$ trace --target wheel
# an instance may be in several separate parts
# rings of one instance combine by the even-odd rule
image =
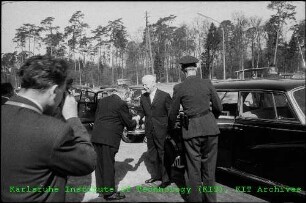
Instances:
[[[127,131],[128,130],[124,130],[122,134],[122,140],[127,143],[132,143],[132,141],[129,137]]]
[[[145,143],[147,143],[147,137],[145,135],[143,141]]]

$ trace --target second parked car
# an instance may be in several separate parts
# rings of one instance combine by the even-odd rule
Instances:
[[[290,192],[276,192],[260,193],[263,195],[277,197],[282,200],[299,200],[305,197],[305,186],[306,172],[305,168],[306,140],[305,107],[305,80],[284,80],[254,80],[244,81],[216,82],[214,85],[222,102],[223,108],[223,113],[218,120],[218,124],[221,131],[219,138],[219,147],[217,169],[218,174],[230,174],[243,179],[249,184],[254,185],[253,190],[258,190],[259,186],[275,187],[282,188],[291,188]]]

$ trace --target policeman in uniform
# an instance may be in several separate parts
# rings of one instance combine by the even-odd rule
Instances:
[[[220,132],[218,128],[216,120],[222,111],[222,105],[214,87],[209,79],[202,79],[196,75],[198,58],[190,56],[184,56],[179,60],[182,70],[186,75],[186,79],[181,83],[174,86],[173,93],[173,101],[169,113],[169,119],[170,129],[174,127],[181,103],[185,115],[183,120],[182,135],[185,148],[186,164],[186,183],[188,187],[191,187],[191,193],[188,198],[188,201],[193,202],[216,202],[216,193],[202,193],[198,190],[200,186],[209,186],[214,187],[215,183],[215,174],[218,145],[218,135]]]

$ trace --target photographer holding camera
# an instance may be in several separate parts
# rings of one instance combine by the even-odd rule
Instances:
[[[45,112],[53,112],[59,105],[63,99],[63,95],[66,90],[68,65],[64,60],[51,58],[46,56],[33,56],[26,61],[19,71],[19,75],[21,80],[21,89],[18,95],[14,96],[2,106],[1,113],[1,195],[2,201],[25,202],[40,202],[44,201],[57,202],[65,202],[65,188],[67,181],[67,176],[81,176],[89,174],[96,168],[96,154],[90,140],[89,135],[77,116],[77,103],[72,95],[67,94],[63,104],[61,113],[65,121],[51,116]],[[57,188],[57,192],[12,192],[11,188],[16,186],[29,189],[34,188]]]

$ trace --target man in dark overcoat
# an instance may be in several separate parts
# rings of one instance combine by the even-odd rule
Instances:
[[[132,117],[129,111],[127,103],[125,100],[128,94],[128,89],[123,87],[118,87],[115,92],[111,95],[103,98],[99,101],[95,116],[95,120],[92,135],[92,141],[98,156],[97,167],[95,172],[96,178],[96,183],[97,187],[106,187],[109,189],[100,193],[100,196],[102,196],[107,200],[117,200],[125,198],[125,195],[120,193],[116,191],[115,184],[115,156],[119,149],[121,139],[124,127],[127,127],[128,130],[131,130],[135,128],[138,121],[136,117],[132,119]]]
[[[77,115],[77,103],[72,95],[67,95],[62,108],[62,115],[65,120],[58,119],[45,114],[46,110],[56,108],[62,100],[66,87],[66,82],[68,67],[65,61],[44,56],[35,56],[28,59],[25,63],[19,70],[19,74],[21,81],[21,89],[18,94],[10,98],[1,108],[1,200],[5,202],[65,202],[65,188],[67,181],[67,176],[83,176],[89,174],[95,169],[96,163],[96,154],[92,145],[87,131],[80,121]]]
[[[218,135],[220,132],[217,125],[216,119],[220,114],[222,110],[221,102],[214,87],[209,79],[202,79],[196,75],[197,65],[198,59],[191,56],[185,56],[180,59],[179,62],[182,66],[182,70],[186,75],[186,79],[181,83],[174,86],[173,90],[173,103],[172,103],[169,115],[170,129],[174,126],[181,105],[186,116],[184,120],[184,126],[182,130],[183,142],[184,142],[187,168],[186,169],[186,182],[192,191],[188,198],[188,201],[193,202],[216,202],[216,193],[207,193],[209,192],[199,193],[198,188],[202,186],[215,186],[215,174],[218,145]],[[210,109],[210,103],[212,108]]]
[[[146,92],[141,95],[140,102],[140,108],[141,106],[140,115],[141,119],[145,117],[145,135],[147,139],[148,155],[149,159],[152,164],[153,168],[151,178],[145,181],[147,183],[152,183],[158,180],[162,180],[161,181],[160,187],[166,187],[170,184],[170,180],[165,167],[164,158],[164,148],[165,140],[167,135],[168,123],[168,116],[169,110],[172,100],[170,94],[160,90],[156,86],[156,77],[152,75],[145,75],[142,79],[142,83]]]

